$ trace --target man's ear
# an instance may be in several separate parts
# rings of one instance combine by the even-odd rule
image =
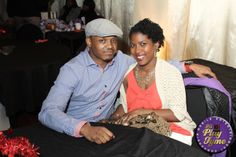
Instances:
[[[90,48],[92,44],[91,38],[90,37],[86,37],[85,42],[86,40],[86,45]]]

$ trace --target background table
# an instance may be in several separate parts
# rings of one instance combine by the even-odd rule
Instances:
[[[50,42],[41,43],[27,42],[18,42],[14,43],[10,43],[16,45],[12,53],[6,56],[0,54],[0,100],[6,108],[6,112],[9,117],[21,111],[30,112],[38,112],[41,107],[42,103],[46,96],[55,79],[58,74],[60,66],[68,60],[70,56],[70,50],[66,46],[60,45],[56,43]]]
[[[76,55],[79,52],[77,52],[81,46],[85,43],[85,32],[83,31],[75,32],[77,31],[64,32],[52,31],[48,31],[50,32],[46,32],[45,37],[46,38],[50,41],[55,41],[61,44],[63,44],[69,47],[72,56]]]

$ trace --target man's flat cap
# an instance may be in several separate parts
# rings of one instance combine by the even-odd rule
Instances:
[[[102,18],[101,18],[90,21],[85,27],[85,31],[86,37],[93,36],[105,37],[108,36],[115,36],[122,37],[123,33],[121,29],[116,25],[110,21],[106,19]]]

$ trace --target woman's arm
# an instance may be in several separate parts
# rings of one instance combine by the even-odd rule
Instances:
[[[115,121],[121,118],[125,113],[122,105],[120,104],[117,108],[115,112],[111,115],[110,119],[112,120],[116,120]]]
[[[179,120],[177,119],[172,111],[173,110],[167,109],[161,109],[157,110],[149,109],[145,109],[141,108],[143,109],[137,109],[125,114],[123,114],[123,116],[118,120],[118,124],[124,124],[128,123],[128,121],[135,117],[139,115],[146,114],[148,114],[154,112],[159,116],[166,120],[168,122],[179,122]]]

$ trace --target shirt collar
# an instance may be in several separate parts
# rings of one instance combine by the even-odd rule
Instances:
[[[84,51],[85,55],[85,62],[86,66],[98,65],[94,62],[94,61],[89,54],[89,51],[87,47]],[[117,54],[116,53],[116,56],[111,60],[113,61],[111,61],[106,65],[109,66],[113,65],[117,57],[116,58]]]

